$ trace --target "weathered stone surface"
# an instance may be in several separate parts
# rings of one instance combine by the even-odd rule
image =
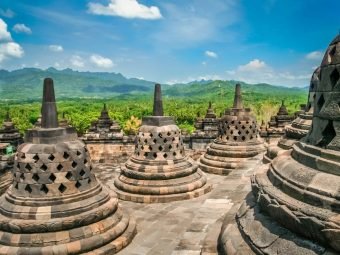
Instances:
[[[13,180],[11,172],[10,172],[13,167],[14,163],[14,154],[10,155],[6,155],[6,148],[11,144],[5,143],[0,143],[0,195],[2,195],[7,189],[11,184]]]
[[[252,179],[253,194],[256,202],[255,206],[249,206],[246,211],[244,205],[237,219],[238,227],[246,242],[259,254],[286,254],[288,250],[292,254],[320,254],[339,253],[340,213],[340,152],[338,132],[338,112],[334,110],[333,104],[338,104],[337,87],[340,82],[340,75],[337,74],[339,66],[338,60],[340,53],[338,49],[340,42],[337,38],[330,44],[320,68],[320,81],[317,87],[313,87],[315,94],[313,121],[311,129],[305,138],[294,144],[292,150],[284,152],[275,158],[271,163],[259,169]],[[272,242],[276,235],[276,241]]]
[[[119,199],[142,203],[152,203],[167,202],[186,199],[190,199],[205,194],[211,190],[211,185],[207,183],[206,177],[193,160],[186,156],[180,129],[176,126],[173,118],[166,116],[159,116],[162,113],[160,87],[156,84],[155,99],[158,103],[154,106],[154,112],[158,114],[157,116],[144,117],[136,139],[135,151],[130,158],[121,169],[121,174],[114,182]]]
[[[1,128],[0,129],[0,143],[10,143],[15,148],[20,144],[23,142],[22,136],[21,135],[17,129],[16,129],[14,124],[11,119],[8,110],[6,116],[6,117]]]
[[[200,158],[200,168],[205,172],[224,175],[229,174],[234,169],[241,167],[248,159],[257,155],[265,149],[262,141],[259,137],[258,129],[255,117],[251,113],[249,109],[243,107],[241,91],[240,85],[237,83],[235,91],[234,105],[232,109],[226,109],[225,115],[221,117],[219,125],[219,136],[208,148],[206,153]]]
[[[92,254],[114,254],[129,244],[136,232],[134,221],[129,218],[119,205],[116,194],[112,191],[108,192],[97,180],[92,171],[93,169],[89,155],[84,143],[78,140],[75,129],[58,127],[57,114],[54,94],[53,81],[47,79],[44,83],[44,93],[42,111],[42,128],[36,128],[27,131],[25,141],[18,149],[13,170],[13,184],[0,199],[0,241],[1,245],[0,254],[80,254],[88,252]]]
[[[293,120],[291,124],[286,125],[284,129],[284,135],[279,141],[268,146],[267,152],[264,156],[264,163],[268,163],[282,152],[291,149],[295,143],[296,143],[301,139],[306,136],[309,131],[311,127],[312,123],[314,108],[314,99],[316,94],[316,89],[319,85],[320,81],[320,66],[314,72],[311,79],[309,90],[308,101],[306,106],[304,110],[299,113],[297,118]]]

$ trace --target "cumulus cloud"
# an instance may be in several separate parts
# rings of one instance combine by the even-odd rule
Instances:
[[[32,34],[32,33],[31,29],[24,24],[16,24],[15,26],[14,24],[13,30],[14,32],[19,33]]]
[[[272,67],[268,65],[263,61],[258,59],[254,59],[243,65],[239,65],[238,67],[233,70],[226,71],[226,79],[231,80],[229,79],[235,80],[242,81],[253,84],[258,83],[265,83],[277,85],[293,86],[300,85],[308,85],[311,73],[293,73],[289,71],[284,71],[276,70]]]
[[[99,3],[95,3],[91,2],[88,5],[88,9],[89,13],[98,15],[117,16],[131,19],[135,18],[144,19],[148,19],[153,20],[162,18],[161,12],[158,7],[154,6],[149,7],[145,5],[141,4],[136,0],[110,0],[110,3],[106,6]]]
[[[12,10],[8,9],[5,10],[0,8],[0,16],[2,16],[8,18],[13,18],[15,14]]]
[[[49,50],[50,50],[54,52],[62,52],[63,51],[63,47],[60,45],[49,45]]]
[[[205,50],[205,54],[207,57],[214,58],[218,58],[218,57],[217,53],[216,53],[212,51],[207,50],[206,52]]]
[[[81,68],[85,66],[84,60],[81,57],[77,55],[73,55],[70,60],[72,66],[73,65],[74,67]]]
[[[24,54],[24,52],[21,46],[18,44],[14,42],[9,42],[5,43],[0,43],[0,63],[4,60],[11,57],[17,58],[21,58]]]
[[[0,42],[3,41],[10,41],[12,40],[11,35],[8,30],[7,28],[7,24],[0,18]]]
[[[312,60],[321,60],[323,56],[323,53],[320,51],[315,51],[308,53],[305,57],[307,58],[305,59]]]
[[[90,56],[90,61],[98,67],[103,68],[110,68],[114,66],[114,64],[112,60],[108,58],[103,57],[99,55],[95,55],[97,54]]]
[[[12,58],[20,58],[24,55],[24,51],[22,47],[17,43],[13,41],[11,35],[8,30],[7,28],[7,24],[0,18],[0,63],[7,59]]]

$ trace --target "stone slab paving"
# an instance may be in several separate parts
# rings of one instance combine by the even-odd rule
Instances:
[[[122,206],[137,220],[137,235],[129,246],[120,252],[121,255],[156,255],[160,254],[165,255],[209,255],[218,254],[217,249],[217,242],[223,221],[227,219],[233,220],[236,213],[241,203],[245,197],[251,190],[250,183],[250,177],[257,165],[261,164],[262,154],[255,158],[248,161],[247,166],[240,170],[234,171],[227,176],[223,176],[207,174],[208,179],[213,185],[213,190],[209,193],[196,199],[160,204],[141,204],[125,201],[120,201]],[[100,180],[108,187],[112,190],[114,177],[119,174],[119,167],[113,165],[99,164],[95,169],[96,176]]]

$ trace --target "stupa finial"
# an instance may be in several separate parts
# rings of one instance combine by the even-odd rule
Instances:
[[[240,84],[236,84],[235,89],[234,103],[233,108],[240,109],[244,108],[243,107],[243,104],[241,92],[241,86]]]
[[[162,96],[161,91],[161,85],[159,84],[155,84],[154,99],[153,112],[153,116],[162,116],[164,115],[163,110]]]
[[[58,128],[57,108],[56,106],[54,88],[53,80],[51,78],[47,78],[44,80],[43,95],[42,105],[41,112],[42,115],[41,120],[41,127],[44,128]]]

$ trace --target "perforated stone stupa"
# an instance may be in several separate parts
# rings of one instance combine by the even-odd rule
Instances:
[[[200,168],[204,171],[210,173],[225,175],[232,171],[234,169],[241,167],[246,160],[257,155],[265,150],[263,142],[260,138],[256,120],[252,114],[250,109],[243,106],[240,84],[237,84],[235,90],[235,95],[233,108],[230,109],[226,109],[224,116],[222,116],[219,125],[219,136],[208,148],[206,153],[200,158]]]
[[[123,133],[118,123],[112,120],[109,116],[109,114],[105,103],[101,112],[101,113],[97,121],[92,122],[91,126],[88,131],[84,136],[85,141],[86,140],[100,140],[113,139],[117,138],[120,139],[123,137]]]
[[[74,129],[58,127],[57,112],[52,79],[46,78],[44,82],[44,90],[42,108],[41,128],[37,128],[28,130],[25,137],[25,143],[19,146],[13,171],[14,183],[0,199],[0,254],[82,254],[88,252],[92,254],[114,254],[129,244],[135,233],[135,224],[120,207],[115,193],[107,191],[97,180],[92,171],[91,159],[84,143],[79,140]]]
[[[115,181],[115,186],[120,199],[143,203],[168,202],[177,200],[190,199],[205,194],[211,190],[211,185],[208,184],[205,174],[199,169],[197,163],[190,158],[185,153],[181,131],[175,123],[173,117],[163,116],[163,108],[160,84],[155,84],[153,116],[143,117],[142,121],[142,125],[139,130],[136,140],[135,150],[133,154],[121,169],[121,174]]]
[[[249,197],[248,201],[241,206],[236,218],[239,229],[248,245],[252,247],[258,254],[340,254],[340,134],[339,128],[340,110],[339,106],[340,98],[340,34],[330,44],[321,63],[320,76],[320,82],[315,89],[315,96],[313,120],[311,129],[307,136],[294,145],[292,150],[279,155],[269,164],[260,169],[252,180],[253,198]],[[235,240],[236,234],[226,230],[222,236],[222,244],[226,252],[243,247],[240,241]]]
[[[23,142],[22,136],[16,128],[10,117],[8,110],[6,116],[6,117],[3,123],[3,125],[0,129],[0,143],[9,143],[16,148],[19,144]]]
[[[213,108],[212,109],[212,104],[213,103],[209,102],[209,106],[207,110],[207,112],[204,118],[197,118],[195,124],[196,131],[191,135],[195,136],[214,137],[215,139],[218,135],[218,118],[217,118]]]
[[[287,125],[285,128],[285,135],[279,140],[277,144],[273,144],[269,146],[265,155],[264,156],[264,162],[268,163],[280,153],[286,150],[291,149],[293,145],[299,141],[299,140],[307,135],[312,124],[314,105],[315,91],[318,86],[320,81],[319,77],[320,73],[320,68],[318,67],[314,72],[312,76],[309,89],[308,100],[307,105],[305,105],[305,109],[299,114],[297,118],[293,120],[292,124]]]
[[[0,143],[0,195],[4,193],[8,187],[12,184],[12,179],[13,181],[12,175],[10,171],[12,169],[14,161],[14,154],[10,155],[7,155],[6,150],[7,146],[11,145],[7,143]]]

